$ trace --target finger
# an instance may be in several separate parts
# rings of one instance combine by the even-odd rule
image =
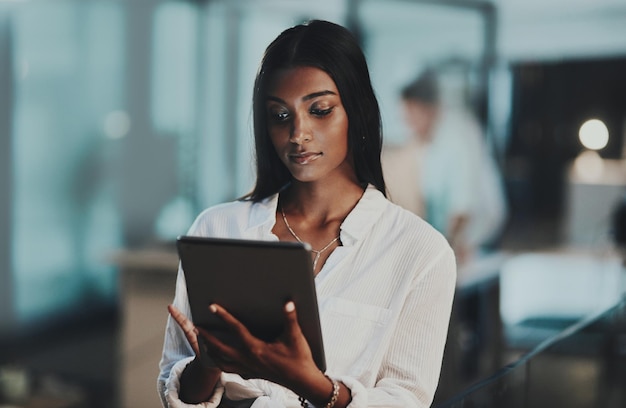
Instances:
[[[298,321],[296,309],[294,301],[289,301],[285,304],[284,308],[286,323],[286,332],[292,340],[302,335],[301,329]]]
[[[174,319],[184,333],[186,338],[196,354],[200,353],[199,352],[197,337],[198,330],[188,318],[177,308],[173,305],[168,305],[168,310],[173,319]]]
[[[206,331],[200,328],[197,328],[198,330],[197,340],[198,344],[198,357],[204,367],[217,367],[216,363],[213,360],[210,356],[208,350],[209,345],[206,339],[205,340]]]
[[[234,347],[221,341],[219,337],[215,336],[203,329],[199,328],[200,333],[199,336],[201,342],[204,347],[204,351],[205,359],[209,360],[212,365],[224,372],[240,374],[242,373],[243,360],[240,351]]]
[[[232,315],[224,308],[219,305],[215,304],[211,304],[208,309],[217,316],[234,332],[238,334],[241,339],[245,342],[249,342],[255,339],[255,338],[248,330],[243,323],[242,323]]]
[[[201,337],[205,347],[204,351],[208,354],[209,358],[215,362],[220,368],[224,370],[225,364],[235,362],[240,360],[240,354],[237,349],[222,342],[219,338],[202,328],[198,328],[199,332],[199,337]]]
[[[195,327],[191,321],[177,308],[173,305],[168,305],[168,310],[170,314],[175,320],[182,329],[186,332],[196,332]]]

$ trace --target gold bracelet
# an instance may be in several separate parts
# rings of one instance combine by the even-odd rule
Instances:
[[[339,383],[336,381],[330,378],[330,377],[326,375],[324,376],[330,380],[328,381],[331,381],[333,388],[332,394],[330,398],[330,401],[323,407],[326,408],[333,408],[335,404],[337,401],[339,393]],[[307,408],[310,406],[307,402],[303,397],[299,397],[299,399],[298,399],[300,403],[303,408]]]

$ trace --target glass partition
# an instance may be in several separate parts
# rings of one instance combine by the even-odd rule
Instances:
[[[453,408],[486,406],[531,408],[556,407],[622,407],[626,402],[626,392],[623,386],[626,382],[626,353],[624,349],[624,339],[626,335],[626,304],[623,300],[615,306],[570,327],[542,343],[519,359],[446,401],[435,405],[439,408]]]
[[[120,250],[155,249],[173,254],[172,239],[186,231],[202,208],[239,197],[249,191],[253,183],[251,116],[252,85],[264,48],[282,29],[312,18],[331,20],[349,27],[363,44],[381,109],[386,144],[403,143],[409,135],[399,107],[399,90],[425,68],[435,68],[441,79],[446,103],[462,105],[476,115],[490,145],[502,155],[510,133],[515,139],[503,160],[510,210],[516,217],[500,247],[510,252],[459,275],[457,295],[438,402],[450,401],[441,406],[533,406],[534,391],[542,388],[537,375],[568,364],[559,359],[566,352],[555,345],[524,358],[530,350],[588,315],[538,317],[530,313],[523,301],[537,307],[541,294],[553,309],[560,299],[569,313],[607,304],[587,302],[591,294],[610,293],[603,301],[614,300],[620,282],[604,287],[593,271],[578,280],[567,274],[549,276],[549,262],[540,261],[528,269],[536,273],[534,280],[502,285],[501,272],[514,253],[531,249],[560,253],[563,242],[554,214],[543,220],[534,216],[533,198],[551,199],[530,185],[530,178],[544,182],[562,175],[552,159],[566,136],[571,148],[572,123],[546,126],[537,123],[537,100],[549,104],[553,118],[565,117],[560,99],[547,99],[549,86],[566,71],[571,82],[594,85],[588,78],[604,78],[594,95],[617,106],[622,99],[624,58],[593,63],[589,74],[579,75],[586,64],[564,62],[541,65],[536,60],[501,61],[496,56],[497,1],[328,0],[313,2],[286,0],[128,0],[44,0],[40,1],[0,1],[0,134],[0,236],[0,335],[105,308],[118,307],[118,275],[110,255]],[[590,226],[602,225],[603,237],[608,238],[607,217],[616,197],[624,193],[623,162],[626,136],[613,137],[605,180],[595,188],[582,178],[574,178],[564,200],[568,200],[570,243],[588,243]],[[592,359],[573,366],[568,375],[591,379],[584,397],[601,393],[623,402],[623,392],[605,388],[622,370],[617,366],[604,366]],[[622,344],[621,338],[604,334],[579,337],[582,345]],[[458,398],[449,399],[469,384],[487,378]],[[585,259],[606,257],[604,245]],[[542,154],[528,161],[510,153]],[[606,354],[617,362],[624,355]],[[511,119],[521,125],[510,131]],[[610,380],[595,383],[599,375]],[[576,44],[569,42],[567,56]],[[561,88],[575,90],[563,81]],[[524,36],[515,35],[519,46]]]
[[[401,89],[427,68],[433,68],[440,72],[444,99],[451,104],[468,104],[470,109],[478,111],[476,96],[481,90],[481,64],[487,52],[487,15],[479,8],[453,7],[432,2],[406,1],[379,1],[370,0],[361,2],[358,13],[364,48],[368,58],[372,79],[381,107],[386,142],[391,143],[403,142],[409,136],[401,114],[400,99]]]
[[[135,247],[173,238],[185,231],[202,208],[240,196],[249,191],[253,183],[251,124],[252,82],[265,46],[285,27],[313,18],[326,19],[350,26],[364,43],[389,140],[403,138],[396,97],[399,86],[426,65],[455,60],[463,61],[462,88],[467,91],[484,52],[484,20],[477,10],[406,1],[327,1],[313,5],[283,1],[225,1],[197,2],[175,1],[87,2],[56,0],[44,2],[13,2],[3,7],[6,22],[3,36],[13,92],[5,102],[11,118],[10,163],[11,184],[1,192],[10,199],[11,234],[10,245],[12,298],[17,322],[30,322],[86,302],[110,302],[116,297],[116,272],[106,261],[107,255],[122,247]]]
[[[95,305],[112,301],[116,292],[116,279],[113,268],[103,263],[102,255],[121,244],[120,218],[115,203],[114,165],[118,152],[119,113],[125,110],[124,70],[125,66],[125,16],[119,4],[112,2],[92,2],[80,5],[72,2],[19,3],[5,10],[10,17],[13,92],[11,145],[12,187],[10,191],[1,191],[4,198],[11,198],[11,265],[15,320],[22,323],[35,321],[80,303]]]

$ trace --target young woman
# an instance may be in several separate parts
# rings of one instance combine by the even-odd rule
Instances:
[[[457,272],[453,253],[443,237],[420,218],[386,200],[380,160],[382,141],[379,110],[363,53],[348,30],[330,22],[314,21],[285,30],[268,46],[255,82],[253,103],[257,164],[257,185],[245,199],[205,209],[188,232],[192,235],[264,240],[307,241],[311,246],[328,370],[325,374],[318,370],[296,320],[297,311],[291,301],[284,306],[287,326],[284,334],[272,344],[256,339],[220,305],[211,305],[211,310],[231,326],[241,339],[239,347],[223,343],[191,323],[184,274],[179,270],[174,303],[170,308],[158,386],[165,406],[174,407],[200,406],[209,407],[427,407],[431,403],[438,380]],[[199,357],[198,338],[205,344],[211,363]]]

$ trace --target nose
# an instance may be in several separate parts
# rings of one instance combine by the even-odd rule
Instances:
[[[290,136],[290,142],[300,145],[304,143],[309,142],[312,138],[312,133],[308,121],[300,116],[296,116],[293,121]]]

